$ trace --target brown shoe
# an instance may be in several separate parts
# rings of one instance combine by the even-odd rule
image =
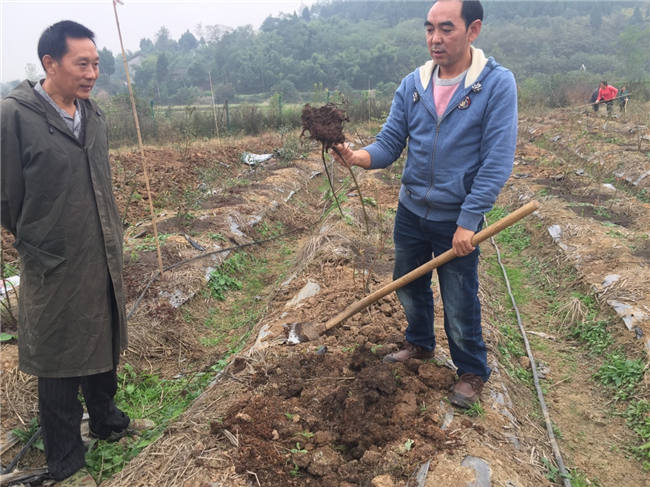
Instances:
[[[405,348],[393,353],[386,355],[383,359],[384,362],[394,363],[397,362],[405,362],[410,359],[418,359],[423,360],[433,358],[434,354],[433,350],[428,350],[422,347],[407,342]]]
[[[459,379],[453,387],[448,397],[449,401],[454,405],[463,408],[470,408],[477,402],[484,386],[483,380],[477,375],[469,373],[464,373]]]

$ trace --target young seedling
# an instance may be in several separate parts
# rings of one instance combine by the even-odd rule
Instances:
[[[304,106],[302,114],[302,130],[300,138],[308,131],[310,139],[319,141],[321,144],[321,152],[322,160],[329,182],[332,194],[342,218],[345,218],[334,189],[333,184],[325,158],[325,153],[331,148],[336,152],[339,157],[343,158],[339,151],[336,149],[335,145],[345,143],[345,137],[342,131],[343,121],[350,121],[344,111],[338,108],[333,103],[329,103],[319,108],[314,108],[307,104]],[[356,177],[351,167],[346,165],[352,178],[362,206],[366,228],[366,232],[369,233],[369,222],[365,206],[365,200],[362,194]]]

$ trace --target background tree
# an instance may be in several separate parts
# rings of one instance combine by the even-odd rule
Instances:
[[[173,50],[176,46],[176,42],[170,37],[170,31],[166,26],[162,26],[156,34],[155,39],[155,46],[156,50],[161,51]]]
[[[99,64],[100,74],[110,78],[111,75],[115,73],[115,61],[113,53],[105,47],[99,51]]]
[[[181,50],[186,52],[196,48],[198,44],[196,37],[188,30],[182,34],[178,41],[178,45]]]
[[[141,53],[148,53],[154,50],[154,45],[152,41],[150,39],[146,38],[142,38],[139,44]]]

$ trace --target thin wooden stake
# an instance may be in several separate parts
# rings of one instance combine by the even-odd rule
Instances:
[[[215,124],[216,134],[218,141],[219,139],[219,131],[218,124],[216,107],[215,103],[213,87],[211,76],[211,72],[209,70],[209,78],[211,94],[211,99],[212,103],[213,113]]]
[[[144,151],[140,127],[132,86],[129,73],[127,59],[124,47],[123,42],[116,5],[119,0],[113,0],[113,6],[118,33],[120,41],[123,60],[132,109],[137,135],[145,180],[148,199],[157,253],[157,257],[160,275],[163,276],[163,267],[160,246],[158,237],[157,224],[150,187],[147,165],[146,164]]]

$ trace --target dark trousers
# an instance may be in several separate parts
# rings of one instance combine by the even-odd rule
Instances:
[[[117,381],[116,370],[106,372],[89,376],[62,378],[38,378],[38,386],[40,418],[47,462],[50,474],[56,481],[70,476],[85,465],[85,451],[81,437],[80,430],[83,408],[78,396],[80,385],[90,418],[90,430],[100,438],[108,436],[113,431],[121,431],[129,425],[129,417],[116,407],[113,399],[117,390]]]
[[[478,294],[478,263],[480,251],[477,247],[471,254],[457,258],[437,268],[438,279],[444,308],[444,326],[452,359],[458,370],[458,374],[473,373],[488,381],[491,371],[487,363],[487,349],[482,336],[481,309]],[[393,278],[397,279],[452,247],[452,240],[457,227],[456,222],[435,222],[421,218],[399,203],[395,220],[394,234],[395,252],[395,264]],[[408,324],[405,335],[408,342],[430,350],[435,349],[433,293],[431,287],[432,272],[430,272],[397,290],[397,294],[404,309]]]

